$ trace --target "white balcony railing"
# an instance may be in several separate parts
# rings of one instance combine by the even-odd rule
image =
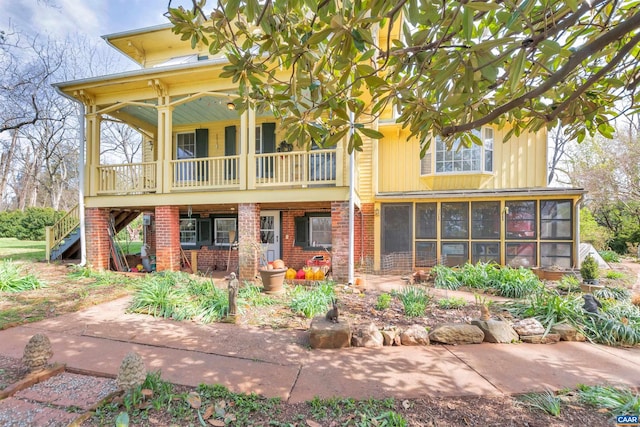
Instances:
[[[171,190],[215,189],[239,189],[239,162],[240,156],[226,156],[224,157],[215,157],[191,159],[173,160],[170,161],[170,169],[172,173],[172,179]]]
[[[314,150],[312,151],[278,153],[256,154],[256,187],[293,186],[326,185],[336,185],[336,150]]]
[[[140,194],[156,192],[156,162],[146,162],[144,163],[136,163],[113,165],[101,165],[97,167],[97,177],[98,181],[97,190],[98,194]]]

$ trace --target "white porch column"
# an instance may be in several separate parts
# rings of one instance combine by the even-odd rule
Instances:
[[[158,193],[166,193],[170,192],[173,179],[173,171],[169,162],[172,158],[173,151],[172,134],[172,108],[167,106],[158,107],[158,123],[157,156],[157,175],[156,180]]]

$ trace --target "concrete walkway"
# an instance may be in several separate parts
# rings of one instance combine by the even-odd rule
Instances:
[[[386,398],[415,398],[428,396],[502,395],[574,387],[579,384],[606,384],[640,387],[640,348],[626,349],[574,342],[549,345],[517,344],[486,344],[461,346],[389,347],[375,349],[309,350],[306,331],[274,330],[223,324],[203,325],[152,318],[148,316],[124,313],[128,299],[121,299],[80,312],[0,331],[0,354],[20,359],[29,337],[39,332],[47,334],[52,342],[54,353],[52,361],[66,364],[73,371],[114,377],[124,356],[132,350],[141,354],[149,370],[161,370],[163,378],[174,383],[193,386],[203,383],[220,383],[235,392],[252,392],[294,403],[321,397]]]

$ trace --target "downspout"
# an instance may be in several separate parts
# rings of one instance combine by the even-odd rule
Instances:
[[[79,142],[79,156],[78,160],[79,174],[78,204],[80,227],[80,240],[81,246],[80,251],[81,255],[80,266],[86,266],[86,241],[85,220],[84,197],[85,173],[85,107],[83,103],[61,91],[59,87],[55,86],[57,92],[64,97],[78,104],[79,108],[78,114],[79,118],[78,122],[79,132],[78,140]]]
[[[348,284],[354,284],[354,266],[355,244],[355,182],[355,149],[349,154],[349,221],[348,264]],[[353,137],[355,130],[354,115],[353,111],[349,111],[350,123],[350,138]]]

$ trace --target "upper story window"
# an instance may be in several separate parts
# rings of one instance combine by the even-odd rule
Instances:
[[[461,146],[458,150],[459,142],[454,142],[452,149],[448,149],[445,143],[437,136],[435,142],[429,149],[421,161],[421,175],[460,173],[474,173],[493,172],[493,158],[494,132],[492,128],[487,127],[480,130],[473,130],[474,134],[482,140],[482,145],[473,144],[469,147]]]

